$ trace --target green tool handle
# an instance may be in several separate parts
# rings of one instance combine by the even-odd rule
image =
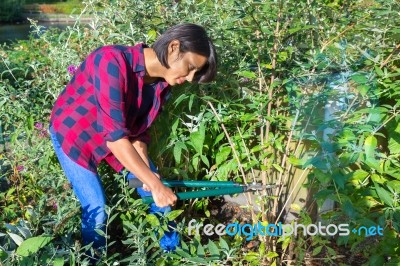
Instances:
[[[231,187],[240,186],[239,184],[232,181],[203,181],[183,180],[161,180],[161,181],[165,186],[172,187],[195,187],[204,188],[209,187],[207,188],[227,187]],[[134,188],[142,187],[143,183],[138,179],[137,178],[133,178],[128,181],[129,187]]]
[[[186,192],[182,192],[176,193],[178,200],[183,200],[188,199],[199,198],[217,196],[233,194],[235,194],[244,192],[245,187],[239,186],[234,186],[236,187],[224,188],[217,189],[203,190]],[[153,203],[154,201],[153,197],[149,196],[150,197],[143,197],[142,200],[143,203],[148,204]]]

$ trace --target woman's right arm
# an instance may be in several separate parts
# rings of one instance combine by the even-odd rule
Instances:
[[[153,173],[143,160],[131,143],[127,138],[122,138],[115,141],[107,141],[107,146],[114,155],[120,162],[122,165],[136,176],[145,184],[150,188],[155,204],[159,207],[165,207],[170,205],[174,205],[177,199],[176,195],[172,191],[171,189],[162,184],[158,177]]]

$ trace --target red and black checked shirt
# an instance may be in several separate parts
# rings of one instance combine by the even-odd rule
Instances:
[[[106,146],[106,141],[115,141],[122,138],[137,139],[149,143],[150,139],[148,129],[159,113],[169,91],[168,83],[162,80],[149,86],[143,84],[143,79],[145,74],[143,48],[147,45],[140,44],[133,46],[106,46],[99,48],[89,55],[76,71],[73,77],[56,101],[52,111],[50,123],[65,154],[74,161],[85,168],[95,172],[100,161],[104,159],[118,172],[124,169],[122,165]],[[151,94],[146,90],[151,89]]]

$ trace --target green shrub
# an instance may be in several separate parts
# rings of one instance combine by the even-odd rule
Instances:
[[[136,1],[96,1],[88,0],[82,14],[92,16],[94,20],[88,25],[78,23],[60,33],[49,31],[39,33],[41,37],[1,49],[2,68],[0,88],[1,126],[7,149],[0,159],[1,178],[5,178],[11,188],[0,192],[0,202],[5,211],[1,215],[0,256],[3,262],[16,265],[68,261],[71,265],[84,263],[86,247],[79,246],[79,223],[78,206],[66,184],[45,132],[39,126],[47,127],[52,104],[69,79],[68,66],[79,64],[85,56],[100,45],[146,43],[151,44],[161,30],[180,22],[193,22],[206,26],[216,44],[220,62],[217,82],[207,85],[183,85],[173,89],[173,97],[152,130],[154,140],[150,152],[165,177],[175,179],[230,180],[282,184],[275,190],[268,190],[266,195],[258,198],[264,212],[252,215],[253,221],[279,222],[290,207],[293,188],[303,185],[310,193],[308,203],[319,209],[328,198],[334,202],[335,208],[318,217],[331,223],[347,222],[355,228],[364,225],[378,225],[384,228],[384,236],[377,238],[368,238],[351,235],[329,239],[319,236],[304,239],[300,237],[258,238],[261,244],[252,248],[245,248],[244,236],[224,237],[207,242],[204,235],[187,239],[185,221],[197,214],[199,220],[213,219],[208,199],[186,202],[174,216],[178,215],[178,227],[183,236],[182,248],[175,254],[161,254],[156,243],[160,235],[154,232],[166,226],[167,219],[159,223],[145,213],[147,207],[135,200],[120,175],[114,176],[106,166],[101,170],[110,204],[109,239],[108,253],[101,260],[106,265],[119,262],[134,265],[156,264],[161,265],[219,265],[224,264],[279,265],[291,260],[301,265],[303,260],[322,257],[325,263],[339,264],[340,252],[350,249],[375,265],[385,262],[398,263],[400,210],[399,201],[400,131],[399,126],[399,21],[393,18],[397,17],[400,7],[396,1],[244,1]],[[310,224],[318,218],[308,208],[299,213],[298,223]],[[39,252],[26,255],[21,243],[31,238],[32,249]],[[336,103],[331,114],[334,119],[324,119],[324,106]],[[299,184],[293,170],[307,177],[304,184]],[[335,251],[331,246],[335,242],[341,249]],[[45,238],[46,244],[34,243]],[[103,12],[96,11],[100,4]],[[117,243],[124,248],[116,249]]]

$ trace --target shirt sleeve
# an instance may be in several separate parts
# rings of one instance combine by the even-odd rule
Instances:
[[[129,132],[126,126],[125,103],[124,98],[126,86],[127,74],[127,65],[123,56],[121,53],[108,51],[95,54],[93,60],[93,75],[94,93],[97,109],[97,129],[102,135],[106,141],[115,141],[122,138],[126,138]]]
[[[148,145],[150,144],[151,140],[150,130],[149,129],[147,130],[136,137],[135,138],[136,140],[146,143]]]

